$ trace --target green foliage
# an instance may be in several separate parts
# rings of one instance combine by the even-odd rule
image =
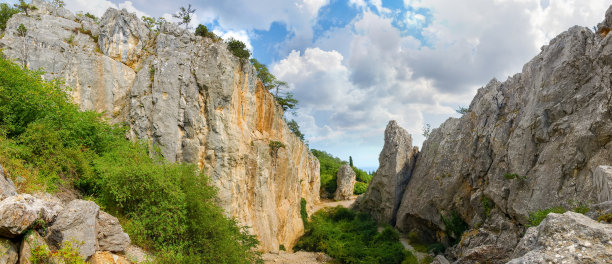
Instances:
[[[464,114],[468,113],[469,111],[469,109],[465,107],[459,107],[459,108],[455,110],[458,113],[463,115]]]
[[[61,8],[65,6],[65,4],[63,0],[53,0],[52,3],[56,8]]]
[[[605,222],[611,224],[612,224],[612,213],[607,213],[609,214],[604,214],[598,217],[597,221],[600,222]]]
[[[246,49],[246,44],[239,40],[233,39],[235,38],[231,38],[226,41],[228,49],[235,56],[241,59],[248,59],[251,55],[248,49]]]
[[[159,32],[160,29],[162,24],[166,22],[165,18],[161,17],[157,18],[157,19],[152,17],[142,16],[141,18],[143,21],[145,25],[149,30],[150,32],[155,31],[155,32]]]
[[[289,110],[295,110],[298,103],[298,100],[294,98],[292,93],[287,93],[283,96],[277,96],[275,97],[277,102],[282,108],[284,112],[288,111]]]
[[[192,9],[192,5],[190,3],[187,8],[183,7],[180,7],[179,11],[177,13],[173,14],[173,17],[180,19],[179,25],[185,25],[185,29],[189,29],[189,23],[191,22],[193,14],[195,13],[196,9]]]
[[[67,264],[84,264],[86,263],[79,253],[79,247],[84,243],[80,242],[70,241],[66,241],[62,243],[60,250],[54,251],[50,251],[46,245],[35,245],[34,249],[31,252],[31,256],[29,260],[32,264],[62,263]]]
[[[42,73],[23,69],[0,56],[0,159],[7,173],[17,184],[20,190],[34,190],[38,187],[50,192],[61,186],[69,188],[73,186],[125,221],[124,226],[132,241],[152,251],[158,258],[160,263],[251,263],[259,261],[259,254],[253,250],[259,242],[233,219],[226,218],[222,209],[215,204],[216,192],[202,172],[193,165],[171,163],[166,161],[156,149],[143,142],[134,143],[125,139],[125,128],[110,125],[103,120],[100,114],[93,112],[80,112],[60,82],[48,82],[41,79]],[[70,256],[69,252],[58,251],[60,255]],[[67,258],[63,263],[76,263]]]
[[[280,245],[279,246],[279,251],[286,251],[286,247],[282,244]]]
[[[556,213],[561,214],[566,212],[567,211],[565,208],[561,207],[554,207],[546,209],[537,211],[529,214],[528,225],[529,226],[538,226],[546,217],[549,213]]]
[[[431,131],[431,127],[430,124],[425,124],[425,126],[423,128],[423,133],[422,135],[427,139],[430,135]]]
[[[254,58],[250,59],[251,64],[255,67],[257,74],[258,79],[263,83],[263,85],[269,89],[271,89],[271,87],[274,83],[277,80],[275,76],[270,73],[266,65],[261,63],[257,60],[257,59]]]
[[[357,195],[359,195],[365,193],[367,190],[368,185],[367,183],[359,182],[355,182],[354,190],[354,194]]]
[[[457,244],[460,240],[462,235],[468,228],[468,227],[464,220],[459,216],[457,212],[453,210],[448,217],[444,217],[444,215],[440,215],[445,226],[445,231],[448,237],[451,244],[453,245]]]
[[[29,11],[37,10],[37,7],[33,5],[29,4],[28,4],[23,0],[19,0],[19,2],[18,4],[14,4],[15,8],[16,8],[20,11],[25,13],[26,16],[29,16]]]
[[[96,24],[99,20],[99,18],[92,14],[88,12],[83,15],[86,17],[90,18],[96,22]]]
[[[352,168],[354,166],[353,163],[352,156],[349,156],[349,164]]]
[[[25,24],[20,24],[17,29],[17,35],[21,37],[25,37],[27,34],[27,28],[23,25]]]
[[[301,198],[300,205],[300,213],[303,224],[306,229],[308,222],[308,215],[306,207],[307,203],[307,201],[303,198]]]
[[[514,174],[506,173],[504,176],[504,178],[509,180],[516,179],[522,181],[526,180],[527,178],[527,176],[521,176],[517,174],[513,173]]]
[[[493,201],[492,201],[487,197],[483,195],[481,198],[481,203],[484,209],[485,217],[486,218],[488,218],[492,209],[495,205]]]
[[[212,40],[216,41],[220,39],[220,37],[219,37],[211,31],[209,31],[207,27],[205,25],[199,24],[196,29],[195,31],[195,35],[203,37],[212,39]]]
[[[287,122],[287,124],[291,132],[297,136],[300,140],[304,141],[304,135],[300,130],[300,128],[298,124],[295,120],[292,119],[291,121]]]
[[[19,12],[19,9],[11,7],[6,3],[0,3],[0,31],[2,31],[6,30],[7,22],[13,15]]]
[[[324,252],[335,259],[343,263],[366,263],[370,264],[381,263],[400,263],[413,254],[406,251],[399,241],[399,234],[390,227],[386,227],[381,233],[377,232],[377,223],[367,215],[362,213],[358,214],[341,206],[333,208],[327,208],[319,211],[314,214],[304,235],[299,240],[293,250],[300,250],[320,252]]]
[[[70,37],[64,40],[68,43],[68,44],[73,45],[74,39],[75,39],[75,35],[70,35]]]

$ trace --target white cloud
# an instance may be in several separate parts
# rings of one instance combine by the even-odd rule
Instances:
[[[247,32],[243,30],[237,31],[222,31],[221,29],[215,28],[212,32],[221,37],[225,40],[227,40],[231,38],[242,41],[246,46],[246,48],[252,52],[253,50],[252,44],[251,44],[249,36]]]
[[[66,8],[76,13],[81,11],[85,13],[90,13],[98,17],[102,17],[105,12],[108,8],[117,8],[116,4],[106,0],[64,0]]]
[[[126,1],[118,5],[120,9],[125,9],[129,12],[134,13],[140,18],[143,16],[151,17],[148,14],[139,10],[134,7],[132,2],[130,1]]]

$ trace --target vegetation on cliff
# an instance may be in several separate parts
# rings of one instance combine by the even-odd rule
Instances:
[[[324,151],[313,149],[310,151],[318,158],[320,165],[321,189],[323,193],[333,195],[337,187],[337,174],[340,167],[347,162]],[[372,178],[374,173],[369,173],[353,166],[351,166],[355,172],[357,181],[354,188],[354,194],[360,194],[365,193],[366,189]]]
[[[61,81],[43,81],[40,72],[23,70],[19,65],[0,57],[0,161],[21,192],[45,191],[58,192],[75,189],[95,200],[106,210],[119,216],[133,241],[155,253],[160,263],[254,263],[260,256],[253,250],[258,241],[238,225],[236,221],[225,217],[222,209],[215,204],[216,190],[209,185],[207,177],[193,165],[171,163],[162,158],[158,151],[145,142],[131,142],[125,139],[126,128],[107,124],[99,114],[91,111],[81,112],[65,91]]]

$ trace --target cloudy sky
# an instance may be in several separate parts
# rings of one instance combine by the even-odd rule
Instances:
[[[425,123],[435,127],[450,117],[459,117],[455,109],[468,106],[477,89],[493,78],[504,81],[509,75],[516,73],[552,38],[575,24],[591,28],[602,20],[611,0],[472,0],[466,1],[444,0],[190,0],[163,1],[159,0],[64,0],[66,7],[74,11],[86,11],[101,17],[108,6],[125,8],[140,15],[169,18],[180,7],[191,3],[196,10],[193,25],[203,24],[225,38],[232,37],[245,41],[256,59],[266,64],[278,78],[289,83],[291,91],[300,102],[297,114],[289,117],[297,120],[311,147],[329,152],[345,160],[351,155],[358,167],[372,169],[378,166],[378,154],[382,148],[384,128],[389,120],[396,120],[413,135],[413,144],[420,146],[424,139],[422,135]]]

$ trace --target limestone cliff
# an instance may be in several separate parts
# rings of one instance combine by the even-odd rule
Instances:
[[[405,232],[414,231],[425,240],[449,241],[442,216],[450,219],[454,211],[472,230],[461,237],[454,238],[459,244],[455,252],[446,252],[461,263],[473,261],[497,263],[507,261],[525,229],[529,213],[556,206],[568,208],[602,202],[600,197],[609,197],[609,188],[598,172],[596,183],[593,179],[596,168],[601,165],[612,165],[612,34],[608,34],[612,26],[612,6],[606,14],[605,21],[599,24],[596,33],[585,27],[574,26],[550,41],[539,54],[524,66],[522,72],[509,78],[504,82],[493,80],[478,91],[467,112],[460,118],[451,118],[435,129],[424,143],[405,191],[397,215],[396,227]]]
[[[255,69],[248,62],[242,61],[231,54],[224,43],[196,36],[170,23],[163,24],[159,32],[149,30],[135,14],[109,9],[98,23],[85,16],[75,16],[67,10],[34,0],[38,9],[29,18],[22,14],[15,15],[9,20],[5,35],[0,41],[5,55],[25,64],[32,69],[40,68],[45,71],[45,78],[63,78],[71,88],[74,99],[82,109],[100,111],[113,122],[128,125],[130,138],[148,140],[160,147],[163,154],[170,161],[195,163],[207,173],[219,190],[219,202],[229,215],[237,218],[242,224],[250,226],[261,242],[261,250],[277,251],[280,245],[290,248],[304,229],[300,216],[300,198],[306,198],[309,214],[319,198],[318,194],[320,185],[318,160],[311,154],[307,146],[290,131],[283,119],[283,113],[273,97],[256,77]],[[26,37],[18,36],[15,29],[22,23],[28,29]],[[270,141],[281,141],[285,146],[275,151],[270,148]]]

